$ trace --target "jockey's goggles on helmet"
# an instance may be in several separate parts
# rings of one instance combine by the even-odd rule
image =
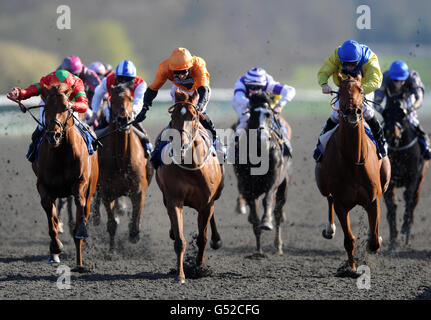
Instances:
[[[172,72],[176,75],[184,75],[188,73],[190,69],[186,69],[184,70],[175,70]]]
[[[359,61],[356,61],[352,62],[342,62],[342,64],[344,68],[349,67],[357,67],[359,63]]]
[[[126,83],[134,80],[134,78],[133,77],[121,76],[116,76],[116,79],[117,83]]]
[[[249,84],[251,85],[247,85],[248,89],[251,90],[257,91],[258,90],[262,90],[263,88],[263,86],[261,85]]]

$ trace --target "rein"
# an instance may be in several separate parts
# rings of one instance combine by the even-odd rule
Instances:
[[[33,109],[44,107],[43,105],[34,106],[26,107],[21,101],[14,99],[9,96],[7,96],[7,98],[14,102],[18,104],[22,112],[25,113],[28,111],[32,118],[44,129],[46,129],[46,126],[42,123],[32,114],[30,110]]]
[[[181,147],[181,153],[188,151],[195,141],[198,135],[199,129],[199,118],[204,117],[197,109],[196,105],[190,102],[182,101],[183,102],[178,102],[173,105],[168,109],[168,113],[172,114],[177,105],[187,104],[193,106],[196,111],[197,111],[195,121],[195,126],[194,124],[191,134],[183,129],[176,129],[184,133],[189,137],[189,142]],[[191,168],[183,165],[175,161],[174,156],[170,156],[174,164],[183,169],[189,171],[196,171],[201,169],[205,166],[206,162],[211,154],[211,148],[208,148],[207,152],[205,156],[201,165],[197,167],[193,167]]]

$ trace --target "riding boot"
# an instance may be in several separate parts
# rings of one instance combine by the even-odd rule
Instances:
[[[134,123],[133,125],[133,129],[135,133],[138,137],[141,142],[142,146],[144,147],[145,153],[145,158],[147,158],[148,159],[151,155],[152,150],[153,152],[153,147],[148,136],[147,135],[145,130],[141,125],[141,123]]]
[[[279,127],[280,128],[276,128],[276,133],[280,138],[281,136],[282,144],[283,154],[291,157],[293,149],[289,139],[288,138],[288,134],[287,129],[283,124],[281,120],[276,116],[277,117],[274,117],[276,122]]]
[[[155,143],[155,145],[153,151],[152,150],[150,161],[154,169],[157,170],[157,169],[161,164],[160,156],[160,151],[161,139],[159,138]]]
[[[321,136],[331,130],[336,127],[337,123],[331,120],[333,119],[329,118],[328,117],[327,121],[321,131],[319,136]],[[319,138],[315,150],[314,148],[313,158],[317,161],[315,162],[320,162],[323,154],[322,151],[320,147],[320,141]]]
[[[378,153],[379,159],[381,159],[387,156],[387,149],[386,140],[384,136],[383,130],[379,122],[376,118],[377,117],[372,117],[371,119],[367,120],[368,125],[369,125],[373,135],[377,142],[378,148]]]
[[[415,128],[416,130],[416,134],[419,140],[420,140],[420,144],[423,152],[424,159],[427,160],[431,159],[431,153],[430,146],[429,142],[430,140],[428,136],[423,129],[420,124]]]
[[[223,157],[224,162],[225,161],[227,157],[226,147],[222,144],[217,134],[214,124],[206,113],[201,114],[205,117],[204,118],[201,122],[204,128],[210,131],[212,135],[213,141],[213,146],[217,153],[219,152],[219,148],[222,153]]]
[[[30,162],[34,162],[36,158],[37,148],[37,146],[45,130],[38,125],[35,130],[32,134],[31,139],[31,143],[30,143],[28,151],[26,157]]]

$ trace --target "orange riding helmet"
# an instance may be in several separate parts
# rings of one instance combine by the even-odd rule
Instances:
[[[182,48],[181,47],[174,49],[169,58],[169,69],[173,71],[183,70],[190,69],[193,65],[193,58],[190,52],[186,48]]]

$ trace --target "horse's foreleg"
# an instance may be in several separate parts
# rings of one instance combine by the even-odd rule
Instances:
[[[348,256],[348,264],[350,268],[354,271],[356,271],[356,266],[353,258],[356,244],[356,239],[351,230],[349,215],[349,212],[341,205],[336,202],[334,204],[336,214],[337,214],[340,224],[343,230],[344,236],[344,246]]]
[[[59,221],[59,225],[58,230],[59,228],[59,233],[62,234],[64,232],[62,219],[61,218],[61,213],[64,206],[65,202],[63,198],[58,198],[57,203],[57,216]]]
[[[45,190],[42,186],[38,184],[38,190],[41,197],[41,204],[47,215],[49,231],[49,235],[51,239],[50,246],[50,254],[49,263],[60,263],[59,255],[62,251],[63,246],[61,242],[58,238],[58,232],[59,222],[58,218],[56,214],[55,199],[51,198],[45,191]]]
[[[198,253],[196,259],[196,263],[198,266],[204,264],[204,253],[207,242],[207,231],[209,223],[213,216],[214,208],[214,203],[211,203],[208,207],[198,213],[198,225],[199,233],[197,239]]]
[[[380,200],[378,197],[366,210],[368,215],[369,227],[369,231],[370,233],[368,243],[368,249],[373,253],[380,249],[382,240],[379,234],[380,212]]]
[[[183,266],[183,261],[184,255],[186,248],[186,241],[183,234],[183,218],[182,216],[183,208],[182,204],[169,202],[171,203],[167,203],[167,209],[171,224],[171,229],[175,238],[174,243],[174,248],[177,255],[177,280],[182,283],[186,282],[185,281],[185,276]]]
[[[262,230],[259,226],[259,220],[257,212],[258,204],[258,199],[255,199],[251,200],[247,199],[247,203],[248,203],[250,209],[248,221],[253,225],[253,230],[255,235],[256,241],[256,247],[257,253],[262,254],[263,252],[261,248],[261,243],[260,239],[262,231]]]
[[[242,214],[246,214],[246,203],[244,198],[240,192],[237,199],[237,205],[236,209],[237,213]]]
[[[88,217],[86,210],[87,199],[86,199],[88,184],[84,183],[80,183],[77,187],[74,193],[74,197],[76,209],[75,226],[73,231],[76,250],[76,258],[77,268],[74,270],[81,272],[81,269],[83,269],[82,258],[82,247],[83,239],[87,238],[88,236],[86,224]],[[89,212],[89,207],[87,211]]]
[[[129,225],[129,241],[133,243],[137,243],[140,239],[139,235],[140,223],[141,216],[144,208],[145,200],[145,192],[142,192],[131,195],[131,199],[133,208],[132,215],[132,219]]]
[[[259,227],[264,230],[271,230],[273,229],[273,225],[272,221],[273,217],[273,209],[276,192],[276,190],[272,189],[267,193],[266,193],[263,199],[264,214],[263,215]]]
[[[334,236],[336,231],[336,227],[334,221],[334,201],[332,196],[328,196],[327,198],[328,204],[328,221],[325,228],[322,232],[323,237],[327,239],[332,239]]]
[[[382,189],[382,193],[385,193],[388,188],[390,182],[391,174],[391,167],[389,157],[384,157],[382,160],[381,166],[380,169],[380,178]]]
[[[69,196],[67,199],[67,205],[68,221],[69,231],[72,237],[74,236],[73,231],[74,225],[75,227],[75,222],[74,220],[72,207],[73,203],[73,196]]]
[[[396,196],[396,188],[392,182],[384,194],[384,198],[387,209],[387,220],[389,225],[390,237],[390,250],[396,250],[396,241],[398,234],[396,218],[397,203]]]
[[[276,224],[276,229],[274,243],[275,248],[278,250],[278,254],[283,255],[283,242],[281,236],[281,224],[283,220],[283,206],[285,205],[287,198],[287,190],[288,192],[287,184],[287,180],[285,179],[282,184],[278,187],[276,195],[276,201],[274,209],[274,213]]]

